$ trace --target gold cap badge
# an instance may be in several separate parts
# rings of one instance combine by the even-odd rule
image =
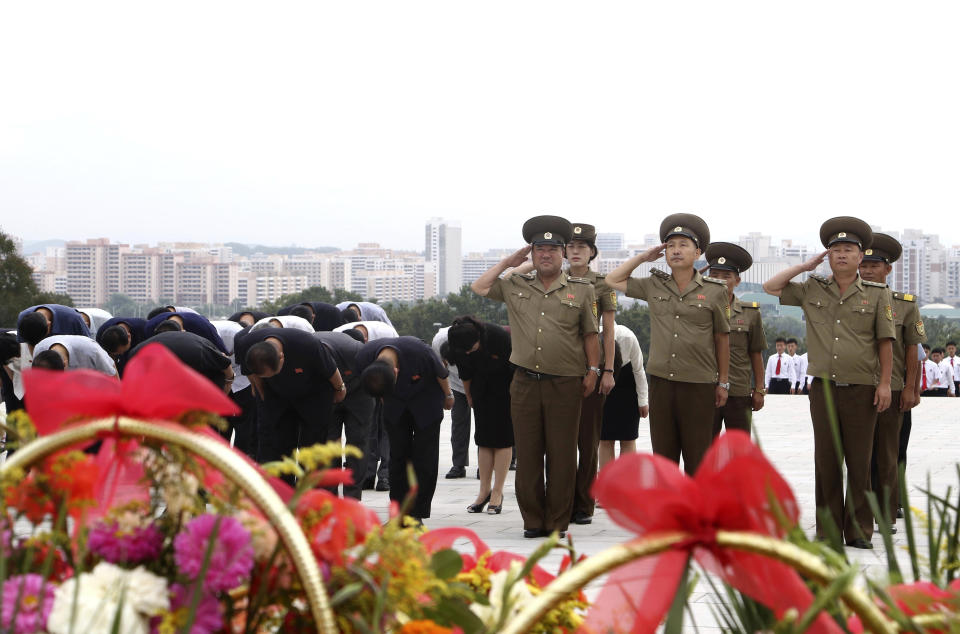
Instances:
[[[843,238],[847,237],[847,236],[846,232],[841,232],[836,236],[839,238]]]
[[[580,226],[576,226],[573,230],[574,234],[579,234],[582,232],[582,228]]]
[[[675,232],[680,232],[684,229],[680,226],[676,226],[674,229]]]
[[[725,257],[721,257],[716,261],[720,264],[724,264],[726,263],[726,259]]]
[[[550,232],[545,232],[543,235],[544,239],[548,239],[548,240],[552,238],[552,233]]]
[[[866,255],[873,255],[873,251],[872,249],[868,249],[863,253]]]

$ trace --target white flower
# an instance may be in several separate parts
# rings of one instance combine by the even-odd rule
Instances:
[[[505,611],[506,615],[502,620],[503,624],[509,622],[519,614],[529,601],[535,599],[525,580],[519,578],[522,567],[520,561],[512,561],[509,570],[502,570],[490,575],[489,606],[476,603],[471,604],[471,609],[487,627],[496,627],[501,621],[501,616]],[[509,587],[509,594],[504,602],[504,590]]]
[[[46,627],[53,634],[67,634],[72,631],[90,634],[110,633],[118,612],[120,616],[119,633],[124,634],[148,634],[148,618],[170,608],[167,581],[139,567],[133,570],[127,570],[106,562],[101,562],[92,571],[66,581],[56,590],[54,602]]]

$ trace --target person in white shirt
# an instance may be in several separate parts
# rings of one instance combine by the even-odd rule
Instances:
[[[230,398],[242,409],[240,414],[227,418],[231,428],[223,434],[229,442],[232,436],[234,447],[252,458],[256,456],[256,431],[257,407],[248,376],[242,374],[240,366],[235,357],[235,336],[244,329],[244,325],[234,321],[226,320],[211,321],[223,341],[234,371],[234,379],[231,386]]]
[[[957,346],[954,341],[948,341],[945,346],[946,354],[944,361],[950,364],[954,386],[954,394],[960,396],[960,358],[956,358]]]
[[[621,361],[613,390],[607,395],[604,407],[599,449],[599,470],[603,469],[604,465],[615,458],[616,444],[619,440],[621,456],[636,451],[636,440],[639,434],[639,419],[647,417],[649,412],[647,379],[643,364],[643,355],[637,337],[629,327],[617,323],[614,330],[617,354]]]
[[[263,318],[250,327],[250,333],[261,329],[270,327],[281,328],[291,328],[300,330],[310,333],[314,333],[315,331],[311,323],[304,318],[292,315],[286,315],[282,316],[275,316]]]
[[[393,325],[384,309],[376,303],[361,301],[355,302],[348,301],[339,303],[335,306],[341,310],[345,320],[349,322],[358,321],[379,321],[387,324],[392,327]]]
[[[788,338],[786,344],[787,353],[793,366],[794,378],[794,382],[792,385],[795,394],[802,394],[804,379],[806,372],[806,367],[805,358],[801,361],[801,356],[797,354],[798,346],[797,340],[793,338]]]
[[[463,382],[460,378],[457,366],[448,362],[449,355],[444,354],[448,337],[449,326],[439,329],[432,341],[432,347],[449,371],[448,381],[455,400],[451,413],[452,422],[451,429],[452,466],[446,475],[445,479],[456,479],[466,477],[466,468],[469,464],[469,453],[471,422],[471,409],[466,396]]]
[[[98,343],[88,337],[81,335],[53,335],[42,340],[34,347],[34,354],[33,367],[52,367],[45,365],[45,360],[50,356],[42,354],[49,352],[60,356],[65,368],[74,369],[91,369],[112,376],[117,376],[117,369],[114,361]]]
[[[948,359],[945,358],[945,349],[940,347],[933,349],[932,356],[933,361],[937,363],[940,375],[937,387],[940,391],[940,396],[955,396],[955,387],[953,379],[953,370]]]
[[[808,365],[808,355],[806,352],[795,357],[795,370],[797,377],[797,393],[807,394],[809,384],[812,379],[807,373]]]
[[[939,388],[940,380],[940,369],[938,363],[934,360],[932,352],[929,345],[923,344],[923,349],[924,353],[921,370],[921,396],[941,396]]]
[[[383,322],[374,320],[372,321],[357,321],[348,323],[334,329],[334,332],[343,332],[350,329],[355,329],[361,332],[366,342],[372,341],[385,338],[395,338],[399,336],[393,326]]]
[[[795,394],[794,386],[797,382],[794,365],[790,357],[786,353],[786,338],[778,337],[775,342],[777,354],[769,356],[765,373],[765,386],[768,394]]]

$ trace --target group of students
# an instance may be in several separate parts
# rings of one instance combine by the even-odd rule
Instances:
[[[931,349],[929,345],[923,344],[924,355],[921,376],[921,395],[926,396],[957,396],[960,392],[960,358],[956,358],[957,346],[954,341],[948,341],[944,347],[938,347]]]
[[[779,337],[775,341],[776,354],[772,354],[767,360],[764,383],[768,394],[807,394],[813,377],[807,374],[808,362],[807,353],[797,354],[798,344],[796,339]]]

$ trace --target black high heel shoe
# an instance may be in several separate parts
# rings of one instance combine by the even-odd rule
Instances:
[[[482,513],[485,507],[491,498],[491,494],[488,494],[484,500],[478,504],[472,504],[467,507],[467,512],[472,513]]]
[[[497,505],[490,504],[487,510],[487,513],[492,515],[495,514],[500,514],[502,510],[503,502],[503,496],[501,496],[501,503]]]

